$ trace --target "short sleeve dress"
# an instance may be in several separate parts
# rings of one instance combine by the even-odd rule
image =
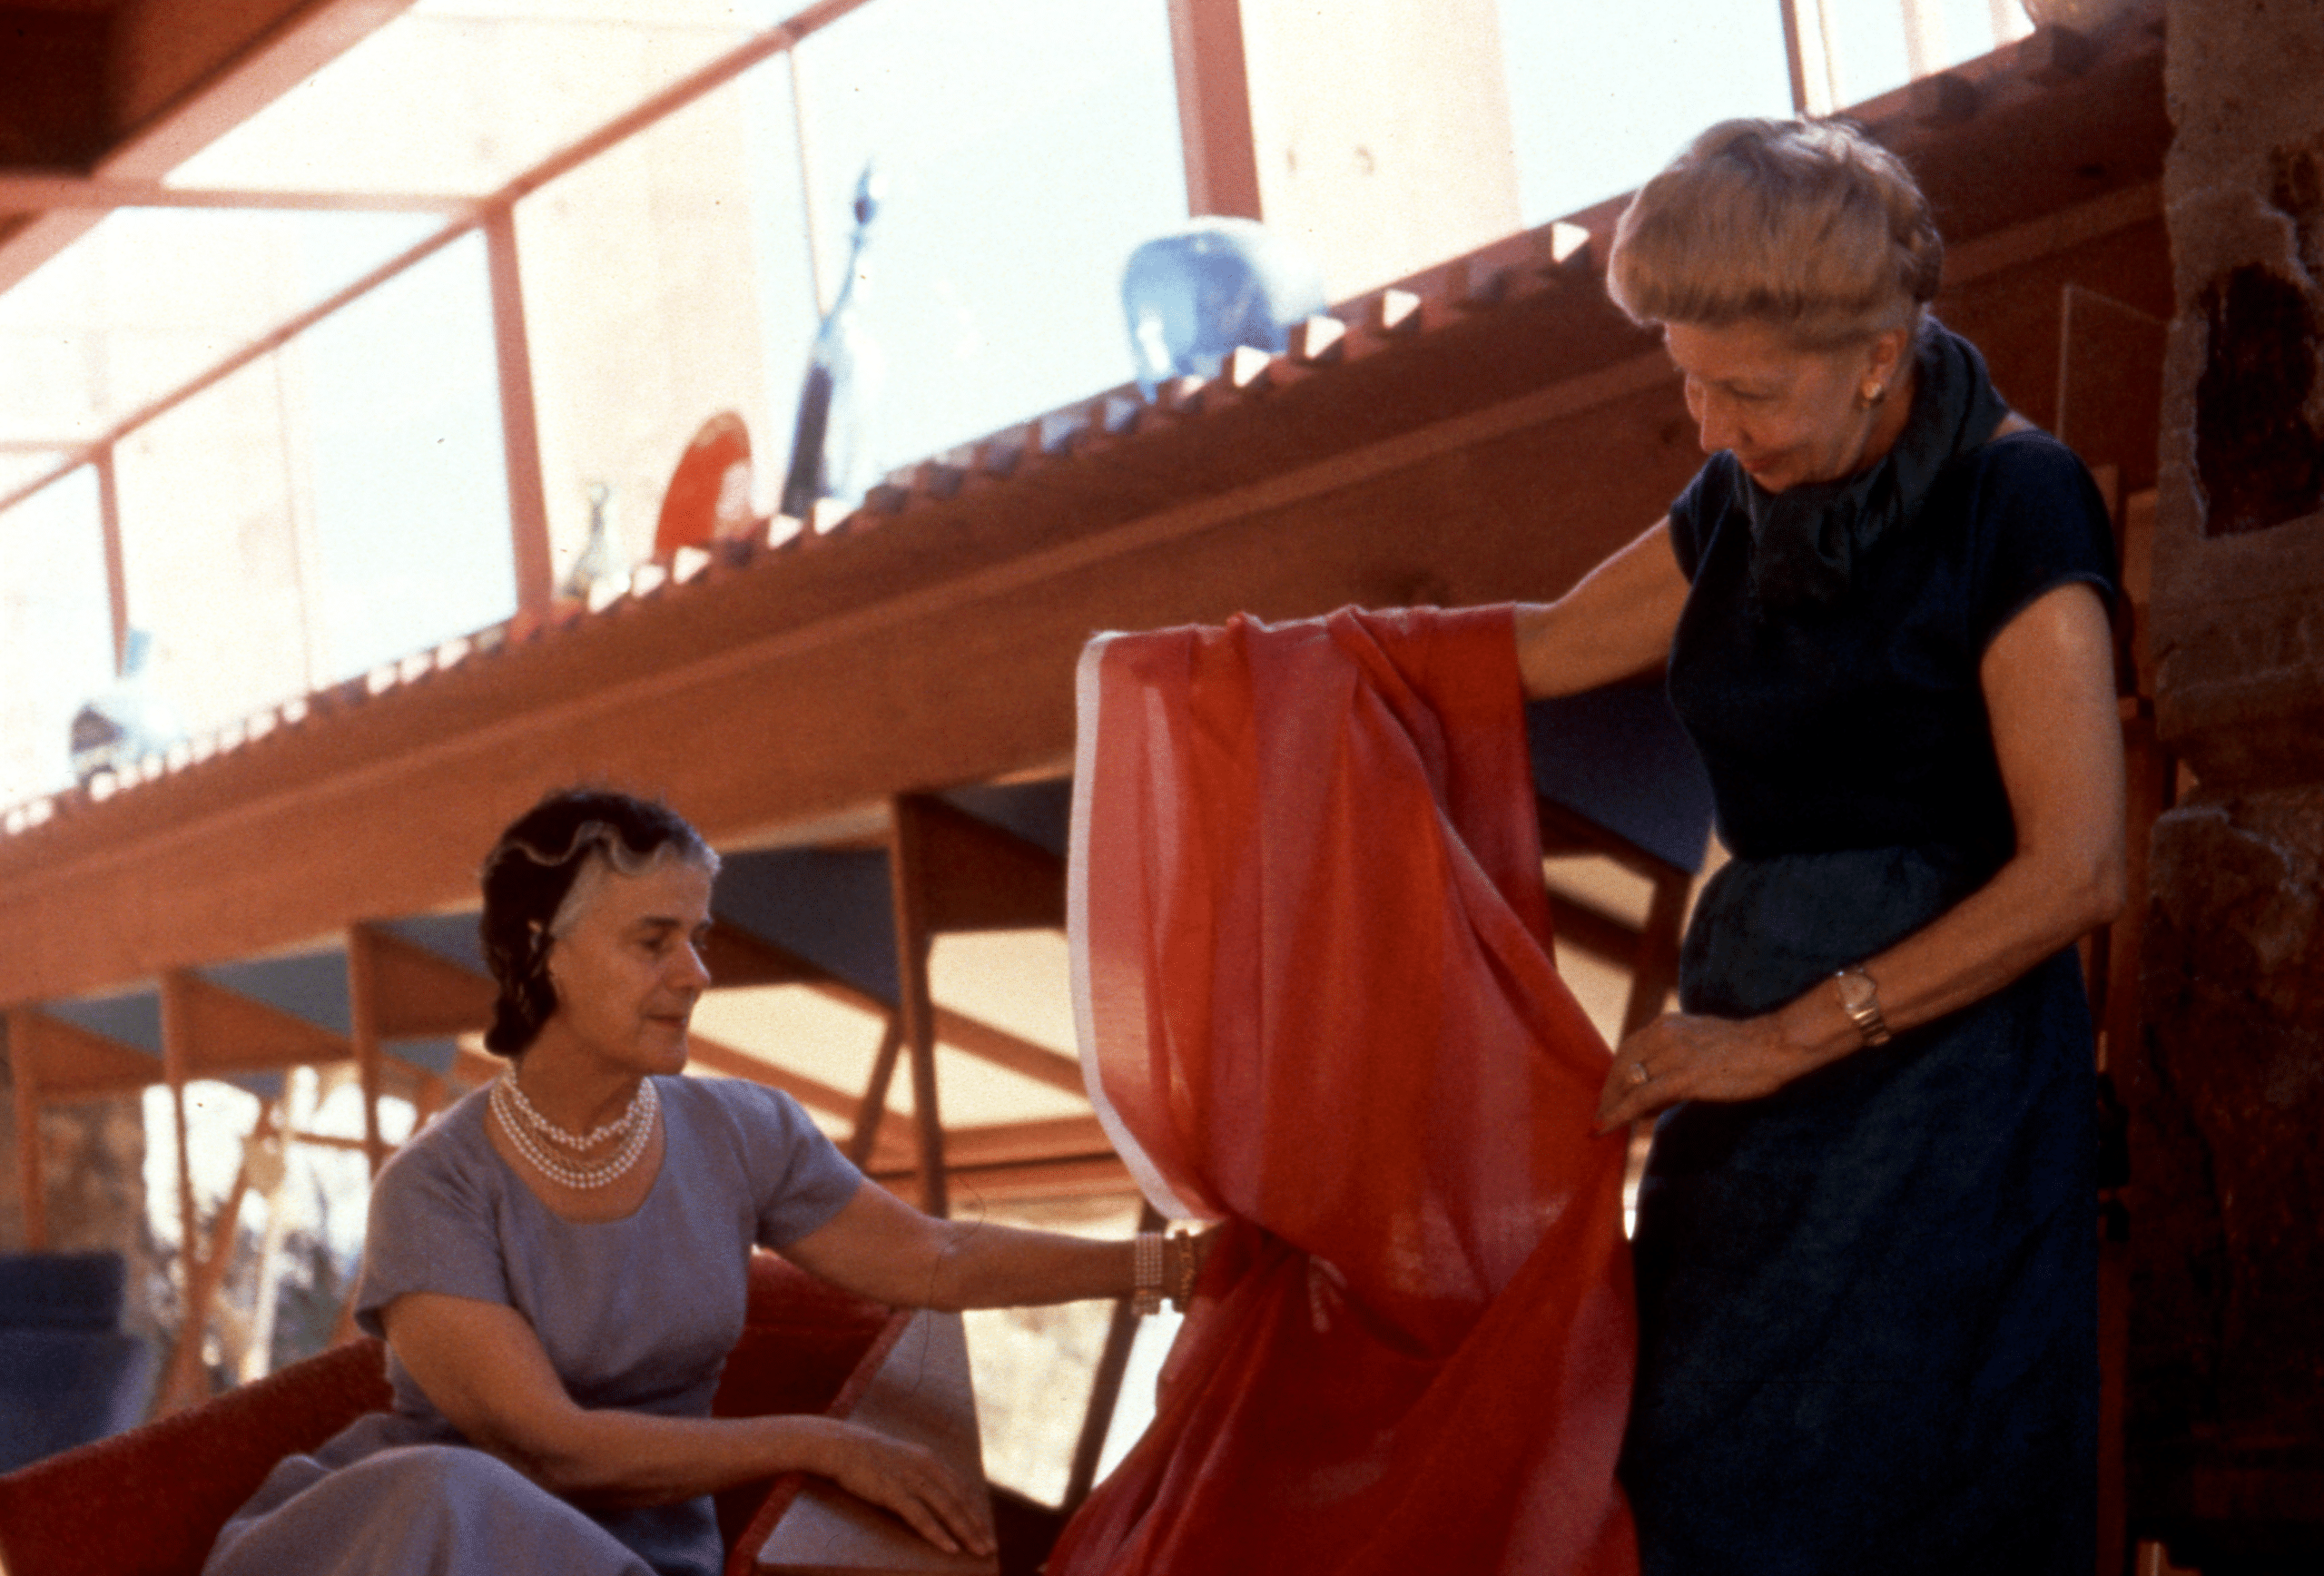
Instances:
[[[743,1327],[751,1247],[781,1247],[827,1223],[852,1196],[862,1177],[787,1095],[743,1081],[678,1078],[656,1079],[665,1128],[664,1163],[645,1203],[621,1221],[575,1224],[549,1212],[490,1146],[483,1091],[464,1098],[399,1153],[374,1187],[357,1321],[379,1335],[380,1310],[405,1293],[429,1291],[507,1305],[526,1315],[572,1397],[582,1406],[705,1417],[726,1356]],[[710,1499],[598,1513],[578,1510],[464,1441],[389,1352],[394,1410],[364,1416],[311,1454],[287,1458],[222,1532],[203,1571],[211,1576],[715,1576],[724,1562]]]
[[[1988,998],[1746,1103],[1681,1103],[1661,1118],[1639,1202],[1635,1250],[1641,1316],[1640,1361],[1622,1471],[1639,1521],[1647,1575],[2088,1571],[2090,1568],[2096,1406],[2092,1030],[2076,960],[2069,949]],[[1672,645],[1669,689],[1712,778],[1722,838],[1734,857],[1704,890],[1684,946],[1680,998],[1688,1011],[1737,1018],[1769,1011],[1923,927],[1991,877],[2014,851],[2014,832],[1978,676],[1987,643],[2014,615],[2053,587],[2080,582],[2112,597],[2112,542],[2096,491],[2071,450],[2032,432],[1991,438],[1945,466],[1917,511],[1856,566],[1846,596],[1774,613],[1759,604],[1731,455],[1714,456],[1671,509],[1671,541],[1691,589]]]

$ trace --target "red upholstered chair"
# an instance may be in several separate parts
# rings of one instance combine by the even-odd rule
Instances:
[[[0,1561],[9,1576],[195,1576],[224,1520],[244,1503],[282,1456],[318,1446],[362,1413],[387,1407],[390,1399],[380,1342],[364,1338],[143,1427],[48,1458],[0,1477]],[[842,1293],[768,1254],[753,1259],[747,1325],[731,1355],[713,1408],[721,1416],[825,1411],[868,1356],[885,1353],[884,1335],[910,1316]],[[770,1482],[736,1486],[717,1497],[722,1532],[732,1542],[767,1494]]]

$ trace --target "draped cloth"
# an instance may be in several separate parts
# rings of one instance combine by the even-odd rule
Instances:
[[[1613,1475],[1631,1377],[1635,1318],[1620,1213],[1623,1141],[1589,1136],[1609,1052],[1554,970],[1510,609],[1337,614],[1323,620],[1101,636],[1083,655],[1069,908],[1078,1026],[1092,1098],[1149,1199],[1167,1215],[1227,1220],[1164,1373],[1153,1426],[1070,1523],[1048,1569],[1056,1576],[1520,1572],[1628,1576],[1637,1565],[1630,1514]]]

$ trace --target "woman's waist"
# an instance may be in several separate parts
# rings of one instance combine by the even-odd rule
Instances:
[[[1771,1010],[1836,970],[1858,963],[1925,926],[1990,879],[2001,862],[1989,853],[1954,842],[1740,855],[1731,859],[1712,876],[1697,901],[1681,958],[1681,992],[1688,1010],[1737,1017]]]

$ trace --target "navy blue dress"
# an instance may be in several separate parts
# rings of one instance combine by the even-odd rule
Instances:
[[[1746,1103],[1684,1103],[1662,1116],[1640,1200],[1635,1248],[1641,1316],[1640,1364],[1622,1472],[1640,1522],[1647,1575],[2089,1571],[2093,1554],[2096,1400],[2092,1029],[2074,954],[2065,951],[1993,996]],[[1687,1011],[1738,1018],[1771,1010],[1924,926],[1991,877],[2013,852],[2014,833],[1977,675],[1988,640],[2032,600],[2063,583],[2085,582],[2112,600],[2112,548],[2103,507],[2078,459],[2044,434],[1997,437],[1949,464],[1917,512],[1857,565],[1846,596],[1771,614],[1758,604],[1731,455],[1715,456],[1671,509],[1672,543],[1692,588],[1671,649],[1669,693],[1709,770],[1730,862],[1706,888],[1686,941],[1680,990]]]

